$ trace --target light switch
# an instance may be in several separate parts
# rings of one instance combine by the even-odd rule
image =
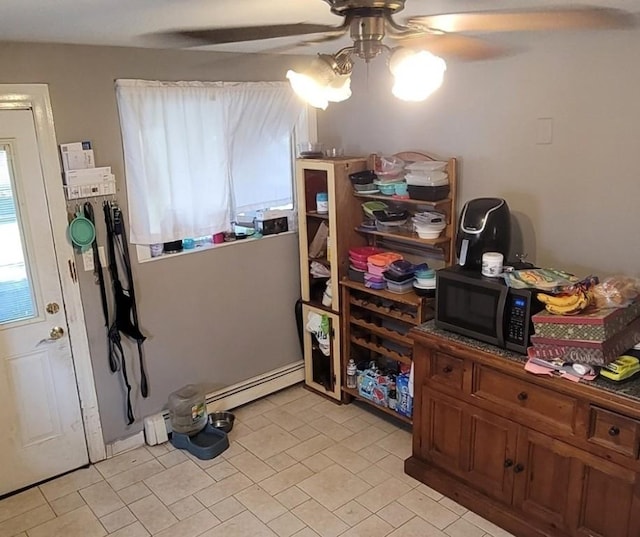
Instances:
[[[536,145],[545,145],[553,143],[553,118],[545,117],[547,118],[537,118],[537,124]]]

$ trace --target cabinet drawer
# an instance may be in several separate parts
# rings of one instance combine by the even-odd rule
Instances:
[[[444,385],[461,391],[463,386],[464,368],[465,361],[447,354],[436,352],[431,356],[429,378],[434,381],[439,385]]]
[[[590,410],[590,424],[588,441],[593,443],[615,451],[630,457],[638,458],[640,434],[640,422],[622,415],[607,410],[592,406]]]
[[[473,391],[474,396],[490,401],[512,411],[516,410],[529,420],[533,419],[555,427],[564,432],[575,433],[575,419],[577,412],[577,402],[574,398],[499,372],[489,367],[476,364]],[[517,413],[513,418],[518,419]]]

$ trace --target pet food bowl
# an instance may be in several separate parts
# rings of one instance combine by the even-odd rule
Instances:
[[[208,415],[209,422],[215,429],[221,430],[227,433],[231,431],[233,427],[235,419],[235,415],[230,412],[221,411],[217,412],[214,412]]]

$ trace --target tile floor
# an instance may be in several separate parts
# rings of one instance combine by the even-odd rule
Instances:
[[[357,404],[338,406],[298,385],[235,410],[236,420],[229,449],[213,460],[203,462],[168,444],[136,449],[0,501],[0,537],[142,537],[152,535],[162,537],[384,537],[512,537],[510,534],[403,473],[403,460],[410,455],[411,436],[408,431]]]

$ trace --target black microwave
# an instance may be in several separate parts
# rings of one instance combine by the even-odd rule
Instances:
[[[545,306],[535,298],[536,291],[528,289],[516,289],[508,287],[502,278],[485,277],[481,273],[454,266],[436,271],[436,306],[435,323],[437,327],[520,353],[526,354],[533,331],[532,316]]]

